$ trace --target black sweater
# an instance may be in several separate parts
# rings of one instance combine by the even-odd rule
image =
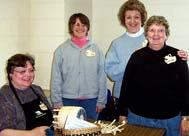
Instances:
[[[187,63],[177,56],[177,52],[178,50],[172,47],[165,45],[161,50],[157,51],[152,50],[148,47],[145,47],[133,53],[127,65],[124,76],[122,84],[120,99],[119,105],[120,111],[120,115],[124,115],[127,116],[128,108],[132,112],[138,115],[149,118],[161,119],[165,119],[173,117],[181,113],[181,115],[189,115],[189,76],[188,67]],[[169,56],[168,61],[173,61],[170,63],[165,60],[165,56]]]

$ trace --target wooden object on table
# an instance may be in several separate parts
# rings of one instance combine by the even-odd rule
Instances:
[[[148,127],[139,126],[126,124],[125,126],[124,124],[124,129],[122,132],[118,132],[117,131],[116,136],[165,136],[165,129],[152,128]],[[55,131],[55,136],[63,136],[60,130],[59,131]],[[113,134],[104,134],[101,136],[113,136]]]

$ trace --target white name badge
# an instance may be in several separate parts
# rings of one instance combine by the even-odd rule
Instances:
[[[171,56],[173,55],[169,54],[168,55],[164,57],[164,61],[168,64],[170,64],[176,62],[176,56]]]
[[[96,54],[94,51],[90,50],[86,50],[85,55],[86,53],[86,56],[90,57],[94,57]]]

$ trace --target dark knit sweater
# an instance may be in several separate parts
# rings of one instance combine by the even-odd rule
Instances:
[[[12,129],[18,129],[22,130],[26,129],[26,121],[25,117],[24,112],[20,104],[13,93],[13,92],[9,85],[4,85],[1,87],[0,94],[0,108],[1,106],[0,115],[1,119],[0,120],[0,131],[7,128]],[[30,87],[29,89],[23,90],[17,90],[16,92],[20,100],[23,104],[31,101],[35,99],[37,99],[37,97]],[[48,108],[52,110],[52,108],[49,103],[43,92],[41,87],[33,84],[31,87],[35,90],[36,93],[40,96],[42,101]]]
[[[126,68],[122,84],[119,107],[120,109],[120,114],[127,116],[128,108],[132,112],[138,115],[149,118],[161,119],[165,119],[173,117],[179,114],[184,115],[189,115],[189,76],[188,67],[187,63],[177,56],[177,52],[178,50],[172,47],[165,45],[161,50],[157,51],[152,50],[148,47],[145,47],[133,53],[130,59]],[[170,59],[176,57],[176,61],[171,63],[167,64],[164,57],[170,55]]]

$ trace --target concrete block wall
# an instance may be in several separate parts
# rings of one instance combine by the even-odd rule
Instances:
[[[23,52],[27,52],[34,55],[36,60],[36,74],[35,83],[39,85],[43,88],[49,90],[50,84],[51,65],[54,51],[56,47],[68,38],[69,36],[67,29],[67,22],[70,15],[76,12],[83,12],[90,18],[91,26],[90,37],[101,47],[105,54],[112,40],[125,32],[124,28],[120,26],[117,17],[118,9],[125,0],[13,0],[0,0],[0,67],[0,86],[6,83],[6,75],[4,70],[7,59],[13,54]],[[141,0],[145,4],[148,11],[148,17],[155,14],[165,16],[169,21],[171,28],[171,35],[167,42],[171,45],[180,49],[183,49],[189,52],[188,40],[188,32],[189,16],[186,12],[189,7],[189,0],[183,0],[182,1],[162,0],[154,1],[150,0]],[[112,83],[109,81],[108,87],[112,89]]]

